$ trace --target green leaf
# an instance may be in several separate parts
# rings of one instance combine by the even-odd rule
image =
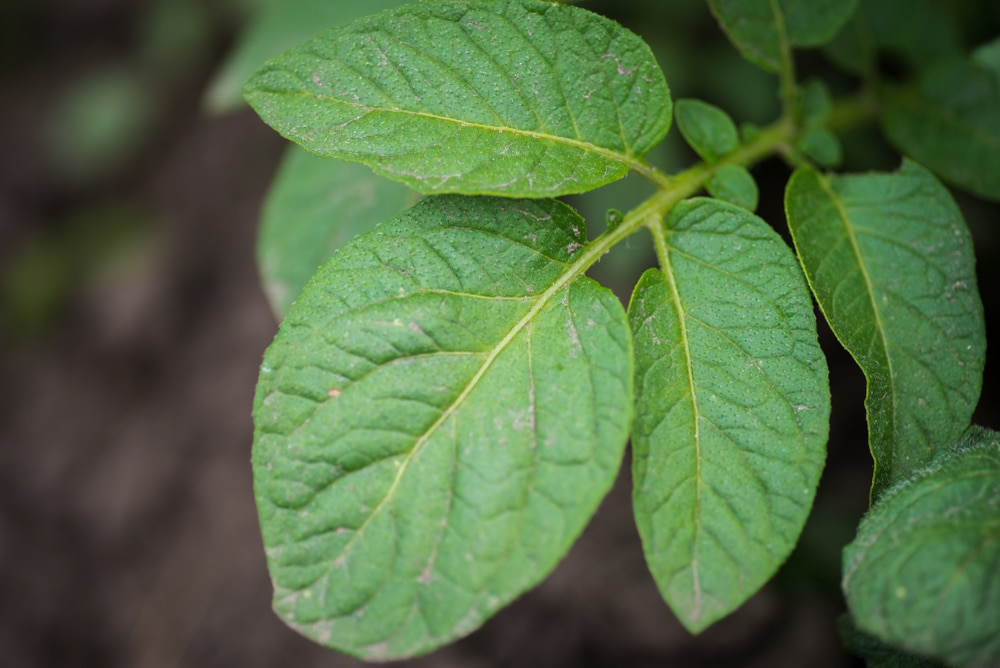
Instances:
[[[944,179],[983,198],[1000,201],[1000,77],[990,70],[971,61],[953,61],[929,70],[923,78],[918,92],[898,92],[887,97],[882,118],[884,132],[892,143],[903,152],[926,165]]]
[[[940,452],[929,466],[888,490],[861,522],[856,539],[845,548],[843,586],[850,612],[858,628],[910,652],[936,657],[955,667],[986,667],[1000,665],[1000,637],[997,614],[1000,609],[1000,579],[996,578],[1000,554],[1000,434],[976,428],[956,448]]]
[[[205,95],[204,104],[209,111],[220,114],[233,111],[243,105],[241,89],[246,81],[262,63],[308,40],[322,31],[386,9],[401,6],[413,0],[366,0],[362,3],[355,0],[267,0],[241,34],[239,40],[215,75]]]
[[[529,0],[427,1],[374,15],[330,31],[264,65],[248,82],[244,96],[267,123],[314,153],[367,163],[377,172],[426,193],[445,192],[539,197],[587,191],[622,177],[631,168],[645,168],[640,158],[665,137],[672,117],[669,90],[650,50],[638,37],[616,23],[579,8]]]
[[[1000,36],[993,40],[979,47],[973,53],[972,58],[977,65],[993,72],[996,77],[1000,78]]]
[[[962,215],[948,192],[925,168],[906,160],[897,173],[842,176],[824,175],[810,169],[799,169],[789,181],[784,204],[792,237],[817,301],[838,339],[856,360],[868,379],[867,408],[870,446],[875,462],[873,496],[928,462],[935,450],[954,441],[967,427],[980,392],[985,354],[984,316],[976,282],[972,241]]]
[[[851,17],[857,8],[858,0],[816,0],[805,2],[798,0],[709,0],[709,4],[720,25],[745,58],[767,70],[775,72],[779,71],[784,60],[783,49],[790,47],[818,47],[832,39]]]
[[[696,153],[706,161],[710,163],[735,150],[739,144],[738,132],[734,122],[724,110],[707,103],[693,99],[683,99],[676,102],[675,115],[678,128],[686,141]]]
[[[819,165],[826,167],[838,166],[842,159],[842,148],[839,140],[833,132],[826,128],[814,127],[805,130],[796,142],[796,149]]]
[[[697,633],[738,607],[764,584],[793,549],[810,508],[824,460],[830,406],[826,362],[818,343],[809,293],[792,253],[767,223],[744,209],[709,199],[696,199],[676,206],[667,224],[666,267],[647,271],[636,287],[629,309],[636,359],[636,414],[632,436],[635,516],[648,563],[664,598],[688,629]]]
[[[849,615],[844,614],[837,621],[838,630],[845,648],[852,653],[865,659],[868,668],[948,668],[940,662],[906,653],[887,644],[875,637],[860,631],[855,627]]]
[[[445,196],[428,199],[343,246],[317,274],[294,305],[265,356],[255,400],[254,485],[278,614],[297,630],[323,644],[374,661],[426,652],[476,629],[490,614],[544,578],[571,546],[613,482],[621,461],[631,417],[631,357],[627,318],[616,296],[570,266],[585,251],[582,218],[560,202]]]
[[[803,123],[808,127],[818,126],[826,123],[833,109],[833,102],[831,92],[824,81],[816,79],[812,79],[800,87],[799,98],[800,112]]]
[[[759,197],[758,187],[753,177],[747,169],[739,165],[724,165],[718,169],[714,175],[707,183],[707,190],[712,196],[752,211],[757,208]]]
[[[364,166],[316,157],[297,147],[290,147],[283,160],[263,208],[257,248],[258,261],[264,287],[274,312],[280,320],[318,267],[330,258],[334,250],[355,236],[374,227],[377,223],[392,217],[414,202],[417,195],[404,186],[377,176]]]
[[[863,73],[867,65],[875,58],[877,49],[892,52],[916,67],[923,67],[947,57],[961,53],[961,28],[953,11],[949,11],[946,5],[929,0],[862,0],[856,16],[828,47],[827,52],[838,65],[852,72]]]

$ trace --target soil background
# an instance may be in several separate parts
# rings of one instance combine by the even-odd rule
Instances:
[[[197,40],[180,39],[162,53],[150,55],[147,31],[159,5],[125,0],[5,0],[0,16],[0,274],[3,298],[0,373],[0,662],[10,667],[353,666],[365,664],[317,647],[283,625],[270,610],[271,592],[254,508],[249,460],[252,435],[250,409],[260,357],[277,328],[255,273],[254,246],[257,215],[285,143],[247,110],[210,118],[201,107],[204,90],[237,34],[239,12],[234,2],[204,3]],[[402,666],[481,667],[807,666],[821,668],[862,665],[841,650],[834,623],[844,608],[838,591],[839,552],[865,508],[870,467],[865,449],[864,380],[826,331],[833,380],[834,408],[829,460],[812,517],[797,551],[771,584],[733,615],[696,638],[684,631],[660,598],[645,567],[630,510],[628,466],[580,541],[553,575],[464,640]],[[125,139],[79,148],[66,118],[75,84],[103,71],[140,85],[134,114],[109,114]],[[1000,218],[995,207],[958,195],[976,237],[980,280],[991,332],[997,333]],[[997,429],[997,364],[990,361],[977,422]],[[755,170],[763,189],[788,177],[784,165],[767,163]],[[781,220],[780,201],[763,201],[761,215]]]

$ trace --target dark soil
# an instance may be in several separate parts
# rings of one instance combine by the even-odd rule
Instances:
[[[60,174],[45,149],[46,120],[60,91],[90,69],[134,57],[134,28],[145,4],[116,0],[23,0],[0,12],[8,20],[0,55],[0,269],[12,267],[20,253],[38,238],[66,238],[80,214],[120,206],[137,211],[139,235],[109,264],[79,270],[51,315],[26,324],[9,318],[0,332],[0,609],[0,663],[11,667],[350,666],[361,663],[315,646],[284,626],[270,611],[270,591],[251,490],[251,405],[258,363],[277,327],[258,285],[254,259],[255,218],[284,143],[247,110],[215,120],[200,113],[199,97],[235,33],[235,25],[221,3],[211,3],[210,37],[199,60],[179,77],[158,79],[162,108],[149,134],[126,162],[90,179]],[[856,665],[840,648],[834,624],[843,607],[837,589],[839,547],[851,538],[852,524],[864,509],[869,471],[864,456],[863,380],[847,356],[831,345],[835,408],[830,460],[813,517],[800,548],[776,579],[739,611],[697,638],[684,631],[660,598],[644,564],[630,511],[627,469],[578,545],[545,583],[510,606],[476,633],[446,649],[403,665],[448,667],[737,666],[830,668]],[[1000,309],[995,293],[1000,239],[996,209],[962,199],[961,203],[995,225],[975,227],[981,252],[982,285],[993,332]],[[979,422],[996,427],[996,385],[989,372]]]

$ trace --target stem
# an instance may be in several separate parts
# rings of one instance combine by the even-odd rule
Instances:
[[[866,84],[857,94],[851,97],[837,100],[827,120],[827,126],[832,130],[840,130],[864,125],[871,122],[879,116],[880,110],[879,100],[874,88]]]
[[[794,57],[793,52],[786,28],[783,12],[778,4],[778,0],[770,0],[770,5],[778,35],[778,43],[780,50],[781,66],[779,72],[784,117],[797,120],[799,116],[798,101],[798,91],[796,80]]]
[[[574,262],[566,279],[572,280],[584,273],[615,245],[644,227],[651,230],[657,245],[657,252],[662,262],[666,248],[666,242],[661,223],[667,212],[680,202],[692,196],[702,189],[720,168],[729,165],[749,166],[776,152],[790,149],[798,129],[796,125],[790,118],[784,116],[775,123],[761,130],[755,138],[713,164],[699,163],[670,178],[650,166],[651,171],[658,175],[656,182],[660,187],[659,191],[630,211],[618,226],[602,234],[589,243],[581,254]]]

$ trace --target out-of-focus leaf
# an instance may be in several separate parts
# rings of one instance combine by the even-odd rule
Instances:
[[[958,668],[991,668],[1000,664],[1000,637],[997,613],[1000,608],[1000,580],[997,576],[997,565],[1000,561],[1000,434],[975,427],[957,447],[941,450],[929,466],[889,489],[861,522],[856,539],[845,548],[843,558],[843,587],[852,619],[859,629],[907,651],[934,657]]]
[[[732,41],[748,60],[769,71],[779,72],[784,57],[783,49],[793,47],[812,47],[819,46],[832,39],[851,17],[858,5],[858,0],[812,0],[805,2],[798,0],[709,0],[709,4],[723,29]]]
[[[960,60],[946,63],[931,69],[923,77],[918,91],[903,91],[890,94],[885,101],[882,122],[884,131],[891,142],[905,154],[921,162],[947,181],[984,198],[1000,201],[1000,78],[992,71],[972,61]]]
[[[262,0],[262,5],[243,32],[233,50],[216,73],[205,95],[204,105],[209,112],[221,114],[235,110],[243,105],[242,88],[247,79],[266,61],[330,28],[345,24],[356,19],[382,10],[407,4],[410,0],[269,0]]]
[[[416,200],[418,195],[404,186],[376,175],[363,165],[316,157],[293,145],[286,154],[263,208],[257,248],[258,262],[264,287],[274,312],[281,320],[312,274],[332,255],[334,250],[355,236],[371,229],[378,223],[390,219]]]

